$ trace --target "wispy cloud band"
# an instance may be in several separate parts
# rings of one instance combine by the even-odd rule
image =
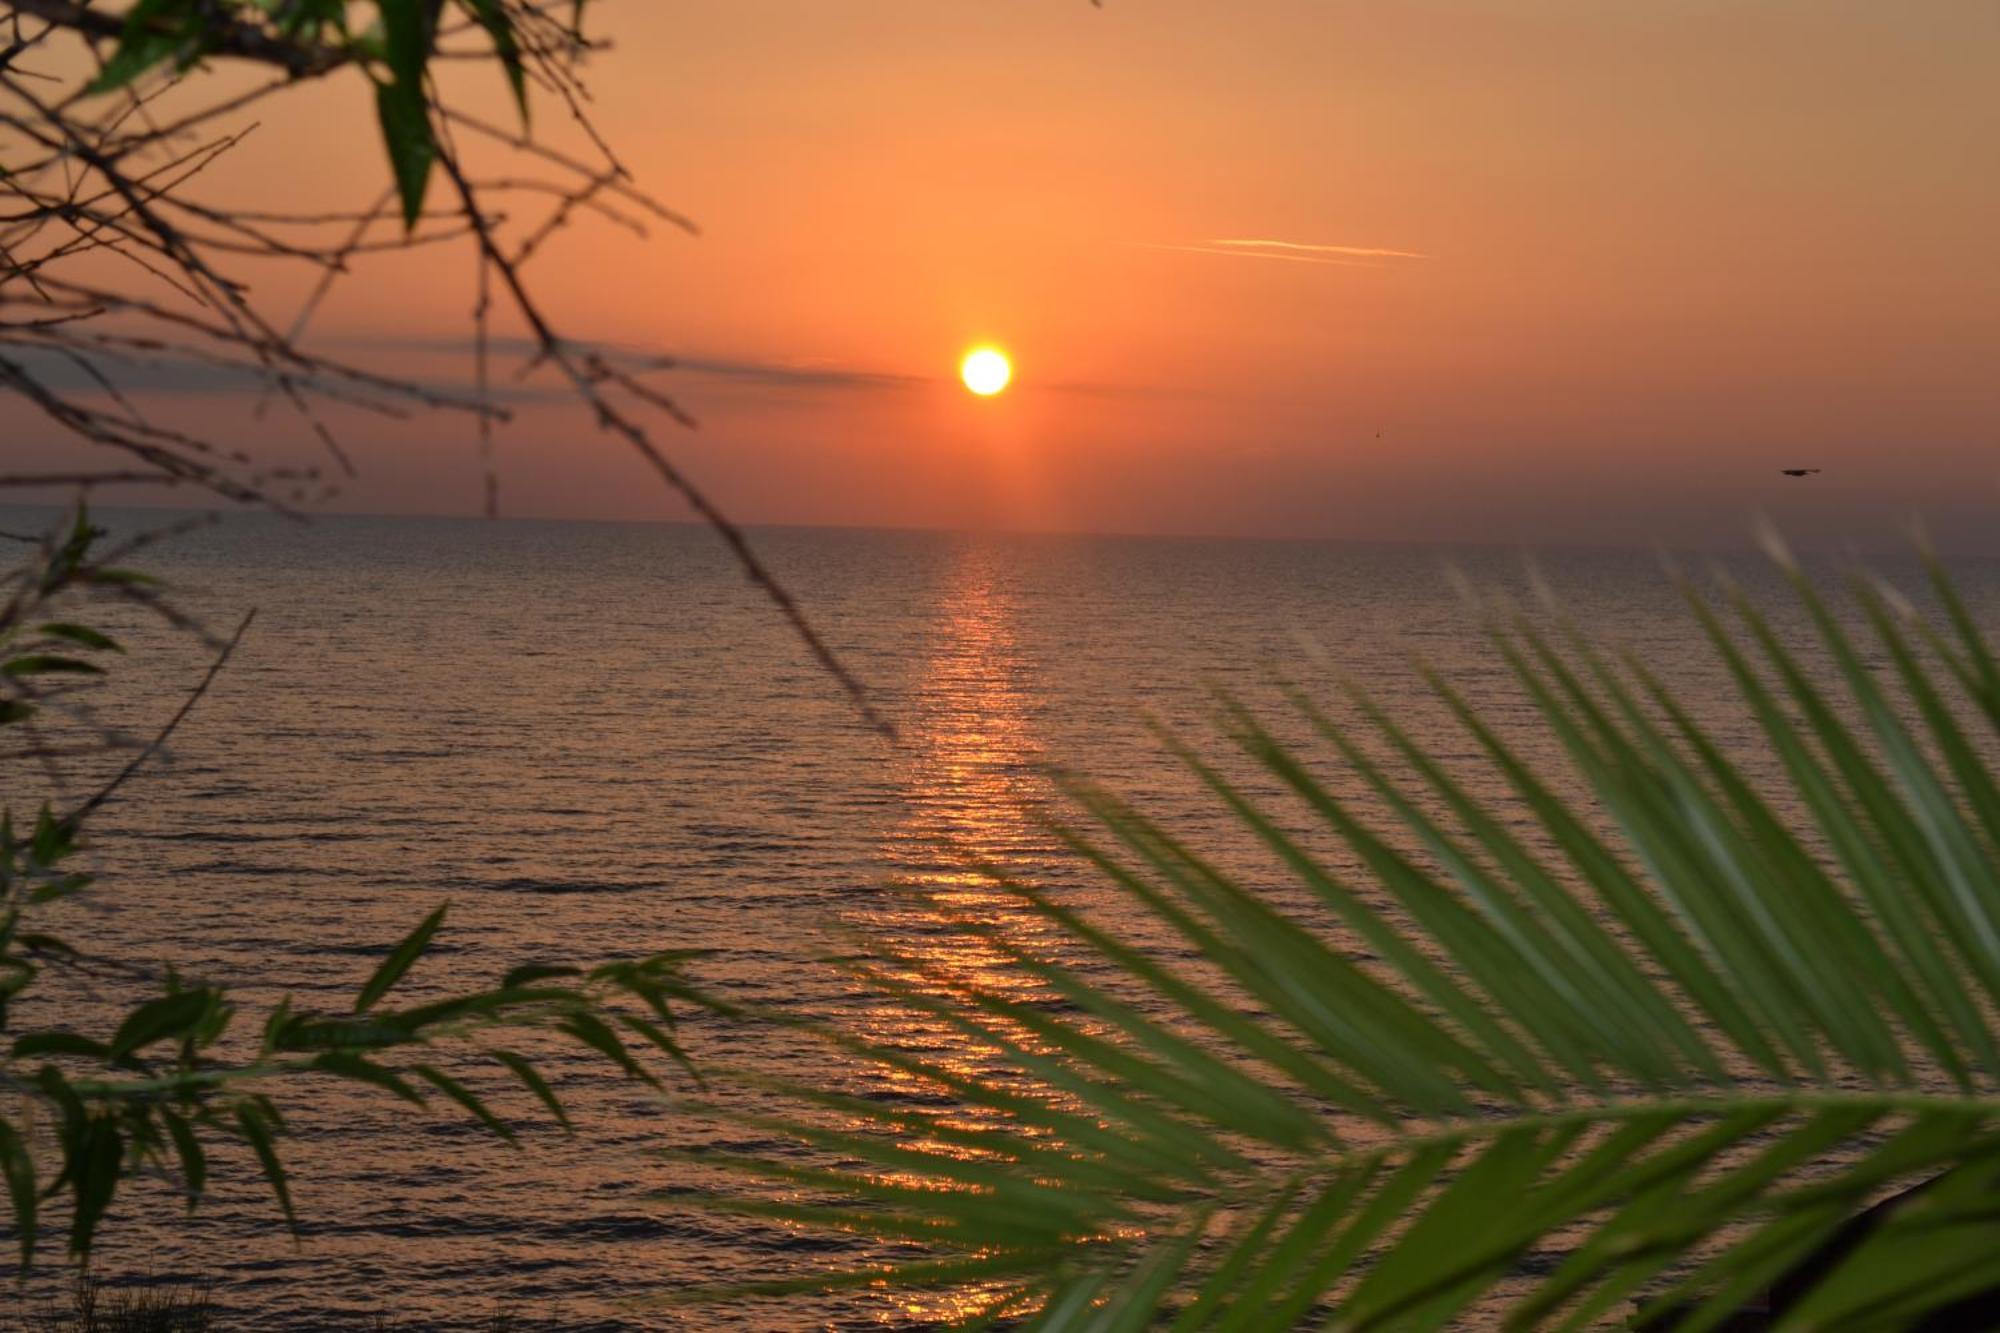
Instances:
[[[1179,252],[1308,264],[1374,268],[1387,267],[1386,261],[1429,259],[1427,254],[1393,248],[1304,243],[1270,239],[1212,239],[1196,243],[1133,242],[1143,248]]]
[[[1222,248],[1248,255],[1265,254],[1302,254],[1368,258],[1426,259],[1431,256],[1422,253],[1390,248],[1292,242],[1272,239],[1216,239],[1204,242],[1206,246]]]

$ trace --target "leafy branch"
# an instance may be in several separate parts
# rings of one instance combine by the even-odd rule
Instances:
[[[551,236],[587,215],[645,235],[652,223],[694,233],[690,221],[645,193],[591,124],[580,67],[599,44],[582,32],[584,5],[564,0],[133,0],[119,10],[62,0],[20,0],[0,9],[0,222],[0,382],[71,437],[125,455],[122,466],[0,477],[0,484],[198,487],[233,502],[296,512],[333,496],[357,468],[333,429],[331,407],[402,419],[422,410],[464,414],[476,429],[489,514],[499,512],[493,429],[514,415],[491,381],[492,319],[510,317],[531,336],[520,378],[548,375],[596,427],[629,448],[713,530],[871,727],[894,736],[866,690],[733,521],[660,442],[650,420],[691,428],[695,420],[648,377],[671,361],[620,355],[563,328],[545,309],[527,272]],[[388,188],[358,210],[260,212],[206,202],[200,178],[252,130],[246,113],[301,81],[351,77],[368,87],[389,170]],[[308,330],[332,287],[378,250],[457,244],[473,247],[472,386],[464,392],[358,366],[306,346]],[[300,421],[329,463],[265,465],[205,432],[160,421],[132,375],[159,370],[243,380]],[[493,67],[509,91],[519,125],[495,125],[450,101],[437,74],[445,62]],[[317,278],[298,310],[283,315],[258,302],[244,267],[253,261],[307,269]],[[207,66],[276,70],[277,79],[185,109],[174,91],[197,88]],[[590,146],[580,157],[538,140],[530,111],[552,99]],[[81,45],[95,72],[77,81],[64,46]],[[442,209],[428,202],[441,173],[453,197]],[[511,169],[482,167],[495,154]]]
[[[47,1203],[68,1199],[70,1253],[84,1259],[122,1183],[141,1173],[162,1173],[177,1182],[192,1210],[208,1188],[210,1152],[218,1142],[245,1147],[258,1162],[288,1222],[297,1223],[280,1145],[287,1130],[281,1100],[326,1077],[371,1086],[420,1108],[441,1098],[509,1144],[518,1141],[515,1127],[461,1079],[464,1061],[480,1060],[504,1073],[567,1131],[573,1126],[558,1093],[534,1061],[513,1048],[523,1035],[542,1031],[566,1038],[632,1079],[660,1088],[654,1064],[660,1057],[693,1071],[674,1031],[679,1008],[714,1005],[684,977],[693,951],[671,951],[594,965],[530,962],[510,969],[490,988],[418,1005],[393,1006],[395,989],[434,947],[448,910],[439,906],[383,956],[346,1013],[317,1012],[282,1000],[262,1017],[251,1054],[229,1036],[248,1027],[226,986],[99,956],[36,925],[40,910],[93,888],[92,876],[78,869],[86,821],[154,755],[203,694],[244,630],[223,642],[207,675],[164,727],[88,797],[61,814],[47,803],[22,827],[0,810],[0,1037],[0,1086],[22,1109],[0,1116],[0,1159],[24,1269],[33,1260]],[[85,623],[88,594],[105,592],[164,608],[157,583],[96,556],[102,534],[80,510],[11,580],[15,592],[0,613],[0,735],[28,727],[76,688],[46,683],[102,677],[101,659],[124,651],[113,637]],[[114,977],[149,993],[96,1028],[20,1026],[34,987],[53,970]]]
[[[860,982],[952,1038],[945,1059],[832,1029],[822,1035],[902,1087],[938,1094],[883,1102],[765,1078],[795,1109],[757,1122],[814,1150],[820,1160],[693,1153],[745,1182],[703,1205],[913,1247],[905,1260],[677,1296],[690,1301],[850,1286],[948,1290],[964,1325],[1068,1329],[1442,1328],[1473,1316],[1515,1327],[1591,1327],[1638,1298],[1642,1322],[1708,1330],[1773,1290],[1778,1329],[1886,1329],[1993,1293],[2000,1219],[2000,783],[1987,756],[2000,729],[2000,667],[1951,582],[1931,563],[1932,617],[1859,572],[1839,606],[1778,551],[1814,653],[1737,588],[1681,587],[1765,752],[1750,765],[1641,658],[1604,649],[1559,617],[1490,608],[1490,641],[1570,771],[1550,772],[1437,672],[1423,674],[1462,737],[1430,742],[1357,685],[1339,714],[1294,690],[1295,717],[1325,748],[1309,755],[1226,695],[1217,716],[1252,776],[1236,777],[1168,732],[1164,743],[1270,862],[1262,879],[1228,870],[1125,801],[1073,776],[1050,826],[1112,894],[1111,909],[1086,910],[989,866],[1020,931],[937,891],[920,901],[952,934],[1003,962],[987,977],[877,939],[849,967]],[[1922,1182],[1858,1222],[1860,1210]]]

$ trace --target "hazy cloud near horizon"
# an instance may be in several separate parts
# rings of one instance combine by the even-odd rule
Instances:
[[[777,391],[896,392],[957,383],[953,375],[920,376],[826,364],[754,359],[696,353],[672,353],[608,343],[586,345],[633,375],[697,376]],[[474,342],[467,336],[386,335],[349,334],[313,341],[314,349],[373,373],[392,375],[433,394],[472,398],[477,391],[472,369]],[[105,367],[121,393],[135,396],[265,392],[268,381],[254,369],[162,354],[130,357]],[[538,346],[527,338],[509,336],[488,339],[493,362],[489,392],[495,402],[528,404],[572,402],[574,392],[545,369],[530,367]],[[77,394],[103,392],[103,386],[70,358],[52,349],[12,346],[5,353],[54,391]],[[1150,395],[1167,391],[1142,386],[1081,382],[1029,383],[1015,390],[1104,395]],[[426,352],[440,361],[417,372],[372,364],[368,351]]]
[[[668,355],[606,345],[597,349],[634,374],[677,373],[741,381],[774,388],[884,390],[913,388],[935,380],[832,366],[812,366],[696,355]],[[190,358],[162,355],[130,358],[107,368],[119,390],[130,395],[262,392],[268,381],[252,367],[237,368]],[[376,373],[395,373],[367,363],[367,350],[424,351],[464,366],[463,378],[441,379],[429,374],[400,375],[426,391],[471,396],[476,388],[470,371],[474,345],[469,338],[396,335],[391,337],[346,336],[318,341],[319,349],[354,348],[357,355],[333,355]],[[511,377],[527,364],[536,347],[524,338],[498,338],[488,341],[495,358],[492,396],[499,401],[567,401],[572,392],[561,384],[522,382]],[[97,380],[59,351],[11,346],[5,354],[51,388],[68,394],[103,391]]]

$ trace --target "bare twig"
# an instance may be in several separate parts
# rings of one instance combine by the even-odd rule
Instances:
[[[537,95],[555,99],[590,146],[584,157],[471,114],[424,80],[424,115],[453,200],[406,223],[394,188],[354,209],[248,209],[206,197],[207,170],[254,128],[242,119],[282,87],[362,67],[371,89],[396,77],[380,45],[348,36],[346,27],[292,22],[290,9],[217,0],[177,27],[161,10],[63,0],[0,0],[0,191],[0,391],[11,390],[78,442],[122,454],[122,466],[62,468],[0,476],[0,487],[115,484],[197,488],[228,501],[296,514],[331,497],[357,467],[323,409],[330,403],[393,415],[446,408],[471,415],[489,515],[499,510],[493,428],[510,414],[491,400],[490,359],[495,296],[528,328],[533,350],[526,369],[552,366],[597,427],[632,449],[719,537],[869,724],[893,739],[894,728],[738,527],[662,448],[642,415],[692,428],[694,419],[671,397],[555,327],[526,275],[550,238],[585,216],[645,235],[650,220],[696,235],[694,222],[644,193],[590,122],[580,62],[597,47],[577,30],[570,0],[483,0],[479,9],[433,0],[432,59],[502,62],[489,20],[497,13],[511,36],[511,66]],[[371,254],[418,245],[464,244],[474,257],[472,392],[463,394],[332,358],[302,344],[332,289]],[[326,468],[270,468],[202,428],[154,421],[133,370],[180,371],[192,366],[244,377],[254,414],[281,403],[328,458]],[[95,94],[58,44],[85,45],[99,65],[134,41],[168,47],[159,72],[110,94]],[[246,265],[305,265],[314,275],[303,303],[281,315],[256,301]],[[186,105],[201,61],[276,69],[282,78]],[[455,137],[463,134],[525,169],[472,171]],[[128,266],[129,286],[101,279],[105,259]]]

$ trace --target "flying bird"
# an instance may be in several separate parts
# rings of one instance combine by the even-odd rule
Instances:
[[[1817,468],[1786,468],[1781,470],[1782,475],[1790,477],[1803,477],[1820,473],[1821,469]]]

